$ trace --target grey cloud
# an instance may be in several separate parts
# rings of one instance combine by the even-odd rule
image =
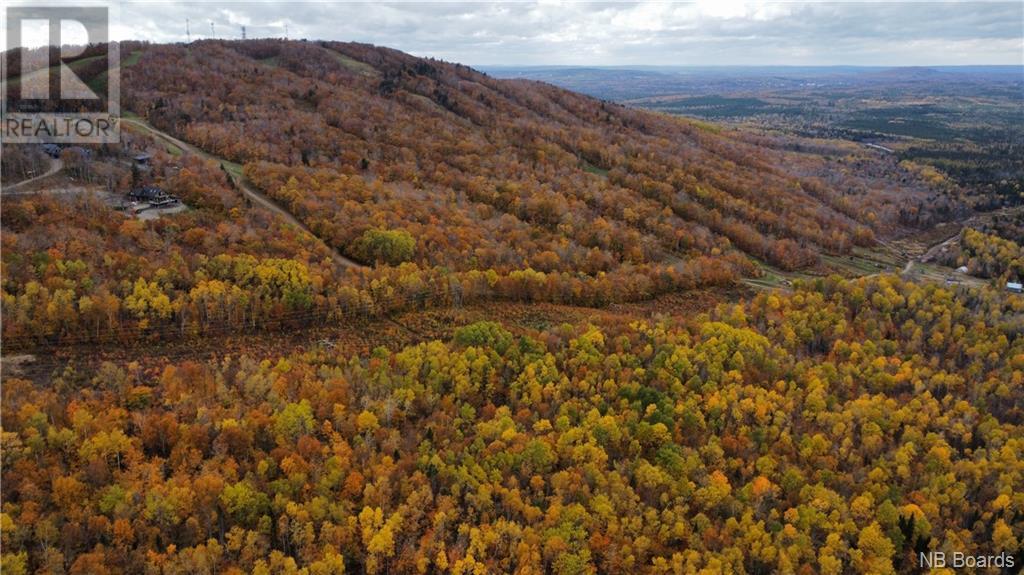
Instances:
[[[162,42],[185,40],[185,17],[192,21],[193,39],[210,36],[209,20],[214,20],[217,37],[237,38],[246,24],[248,37],[283,36],[287,24],[290,37],[369,42],[427,56],[471,64],[582,64],[605,65],[640,64],[856,64],[871,65],[978,64],[1024,64],[1024,4],[1017,2],[737,2],[730,0],[702,0],[691,3],[571,3],[537,2],[483,3],[442,2],[368,3],[323,1],[282,4],[266,2],[123,2],[116,36]]]

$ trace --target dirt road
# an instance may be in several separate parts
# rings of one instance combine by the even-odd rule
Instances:
[[[360,268],[364,266],[346,257],[329,244],[317,236],[303,223],[281,206],[245,181],[245,177],[233,175],[229,169],[224,170],[234,183],[249,199],[286,220],[286,221],[321,241],[330,252],[335,263],[344,268]],[[227,162],[171,135],[159,130],[140,120],[127,118],[122,118],[122,122],[128,123],[172,144],[184,152],[201,156],[216,161],[226,168]]]
[[[47,171],[42,174],[8,186],[4,186],[2,190],[3,195],[17,195],[33,193],[35,192],[22,192],[16,191],[33,182],[37,181],[55,174],[61,170],[63,166],[62,161],[58,158],[53,158]]]
[[[960,232],[932,246],[920,257],[920,261],[924,263],[934,261],[942,252],[946,248],[959,240]]]

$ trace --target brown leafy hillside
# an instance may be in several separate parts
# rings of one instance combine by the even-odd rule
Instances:
[[[809,149],[595,100],[541,83],[496,80],[468,68],[365,45],[267,41],[122,46],[137,57],[123,71],[123,103],[152,127],[196,145],[212,158],[167,147],[168,139],[130,122],[122,147],[108,146],[75,163],[65,158],[65,175],[106,188],[108,197],[122,197],[130,187],[152,183],[183,199],[189,211],[161,220],[137,221],[102,204],[65,196],[7,196],[2,223],[4,335],[9,346],[190,336],[380,316],[396,310],[496,300],[541,301],[599,306],[704,286],[719,286],[758,273],[753,257],[787,269],[813,266],[821,252],[842,253],[909,222],[928,222],[929,188],[903,167],[838,144]],[[318,237],[314,238],[251,202],[236,182],[242,173],[249,187],[265,193]],[[8,146],[13,172],[40,169],[20,149]],[[125,167],[137,151],[152,152],[152,169],[141,175]],[[366,265],[361,269],[340,269],[317,238],[341,255]]]
[[[621,107],[539,83],[496,80],[463,66],[416,58],[396,51],[357,44],[255,41],[148,47],[139,64],[126,71],[126,103],[156,125],[218,155],[246,165],[246,173],[254,183],[281,202],[332,245],[355,257],[362,256],[355,246],[362,233],[374,228],[403,229],[418,239],[413,261],[457,269],[509,269],[570,270],[593,274],[631,263],[662,262],[737,249],[787,269],[813,264],[817,251],[841,252],[872,241],[872,233],[896,223],[900,207],[890,198],[864,190],[859,198],[837,185],[806,181],[790,174],[813,172],[808,156],[771,154],[753,143],[704,129],[687,121]]]

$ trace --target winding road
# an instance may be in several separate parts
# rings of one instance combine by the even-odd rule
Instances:
[[[930,262],[938,258],[944,249],[958,241],[960,237],[960,230],[957,233],[946,239],[930,247],[919,259],[923,263]]]
[[[52,158],[50,166],[43,174],[4,187],[2,191],[3,195],[17,195],[33,193],[35,192],[16,192],[15,190],[31,183],[45,178],[55,174],[61,170],[63,166],[62,161],[58,158]]]
[[[286,221],[318,240],[328,249],[337,265],[344,268],[363,268],[364,266],[348,258],[313,232],[310,228],[281,206],[245,181],[244,177],[237,176],[226,168],[225,172],[240,191],[257,204],[281,217]],[[226,160],[219,158],[137,119],[127,118],[122,118],[121,121],[140,128],[186,152],[216,161],[224,168],[227,164]]]

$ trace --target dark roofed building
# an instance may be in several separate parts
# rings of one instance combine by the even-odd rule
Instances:
[[[128,198],[134,201],[155,202],[167,199],[170,197],[161,189],[155,186],[142,186],[144,187],[134,189],[128,193]]]

